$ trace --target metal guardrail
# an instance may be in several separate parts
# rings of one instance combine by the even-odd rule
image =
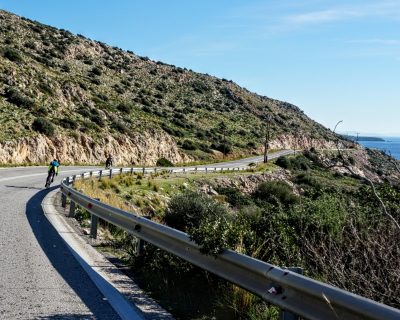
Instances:
[[[177,230],[125,211],[116,208],[91,198],[72,188],[71,184],[76,180],[92,177],[106,177],[126,172],[157,172],[157,169],[128,168],[117,169],[94,171],[64,179],[61,184],[61,189],[63,197],[63,206],[65,207],[67,197],[71,199],[70,216],[74,212],[76,204],[89,211],[93,217],[92,221],[97,225],[96,219],[100,218],[123,229],[133,235],[227,280],[259,296],[266,301],[307,319],[322,319],[326,320],[335,319],[360,319],[400,320],[400,310],[385,305],[287,270],[230,250],[225,250],[221,255],[214,257],[200,253],[199,246],[191,240],[187,234]],[[205,171],[209,172],[210,168],[204,169],[185,168],[178,172]],[[177,172],[173,169],[166,169],[170,172]],[[247,169],[243,166],[240,170]]]

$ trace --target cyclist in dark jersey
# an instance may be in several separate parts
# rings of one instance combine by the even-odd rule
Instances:
[[[110,154],[106,160],[106,164],[104,165],[106,165],[106,169],[110,168],[113,164],[113,160],[111,155]]]
[[[46,180],[46,184],[45,187],[49,187],[52,182],[54,181],[54,177],[56,174],[56,176],[58,175],[59,165],[60,165],[58,160],[56,159],[55,159],[49,164],[48,171],[48,175]]]

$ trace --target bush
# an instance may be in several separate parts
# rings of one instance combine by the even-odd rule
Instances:
[[[129,104],[125,103],[122,103],[118,104],[116,108],[120,111],[126,113],[130,113],[132,109],[132,106]]]
[[[190,140],[184,140],[182,144],[182,148],[188,150],[196,150],[197,148],[197,147],[194,142],[193,142]]]
[[[65,117],[61,119],[60,118],[59,125],[60,125],[64,128],[69,129],[77,129],[78,126],[76,122],[71,119]]]
[[[215,201],[206,195],[201,193],[190,191],[186,192],[171,199],[168,207],[165,213],[165,221],[169,226],[189,233],[191,239],[201,246],[202,253],[215,255],[221,253],[226,247],[231,247],[235,241],[232,231],[233,229],[232,220],[225,206]]]
[[[174,166],[172,162],[169,160],[165,158],[161,158],[157,160],[156,165],[156,166],[165,167],[172,167]]]
[[[285,169],[292,170],[308,170],[310,165],[310,161],[304,156],[300,155],[293,158],[289,158],[284,156],[280,156],[276,161],[275,164]]]
[[[276,160],[275,164],[281,167],[282,168],[287,169],[291,169],[291,164],[290,160],[286,157],[285,156],[281,156]]]
[[[256,148],[256,144],[253,142],[248,142],[247,145],[248,148],[254,148],[252,149]]]
[[[23,59],[20,53],[16,50],[12,48],[6,48],[3,53],[3,56],[11,61],[19,63],[23,61]]]
[[[227,187],[221,187],[216,189],[216,190],[219,194],[224,195],[228,203],[235,207],[239,207],[251,204],[251,202],[252,202],[250,197],[244,194],[239,190],[235,188]]]
[[[7,91],[5,96],[7,99],[7,101],[20,107],[30,109],[34,107],[34,101],[18,91],[16,88],[12,88]]]
[[[226,155],[227,154],[231,152],[232,152],[232,146],[227,142],[223,143],[217,144],[213,144],[212,143],[211,148],[221,152]]]
[[[319,189],[321,188],[321,186],[317,179],[310,174],[308,173],[300,173],[295,177],[295,181],[296,183],[306,185]]]
[[[39,117],[35,119],[32,124],[32,129],[39,132],[44,134],[48,136],[50,136],[54,135],[54,131],[55,131],[54,127],[52,123],[46,119],[41,117]]]
[[[203,82],[199,81],[195,81],[192,83],[192,87],[195,92],[200,93],[204,93],[211,89]]]
[[[291,205],[297,202],[298,198],[292,191],[290,186],[286,183],[282,181],[267,181],[259,184],[256,190],[253,195],[256,199],[274,204],[280,203],[284,205]]]
[[[37,107],[33,112],[33,113],[35,116],[39,116],[41,117],[46,116],[49,112],[47,108],[43,106],[39,106],[41,107]]]
[[[92,121],[101,127],[105,125],[104,121],[100,114],[98,113],[92,113],[90,116],[90,120]]]
[[[226,210],[224,206],[215,202],[208,196],[199,192],[187,191],[182,194],[172,198],[165,213],[164,219],[167,225],[185,232],[192,228],[197,228],[203,220],[209,216],[222,215],[226,214]]]
[[[102,72],[100,68],[98,67],[93,67],[91,71],[91,73],[97,76],[101,76],[102,74]]]
[[[125,124],[120,121],[116,120],[114,120],[111,125],[111,129],[112,128],[122,133],[126,133],[128,130],[128,129]]]

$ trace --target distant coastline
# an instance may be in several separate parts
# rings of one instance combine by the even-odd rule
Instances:
[[[349,135],[345,135],[344,137],[353,141],[387,141],[384,139],[379,137],[365,136],[357,136],[359,137]]]
[[[400,137],[383,137],[383,139],[377,140],[358,140],[359,144],[360,144],[367,148],[373,149],[377,149],[383,151],[398,160],[400,160]]]

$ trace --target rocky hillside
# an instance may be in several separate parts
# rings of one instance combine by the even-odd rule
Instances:
[[[332,132],[309,118],[296,106],[252,93],[231,81],[154,61],[90,39],[32,21],[0,10],[0,120],[2,129],[0,133],[0,163],[42,163],[58,155],[64,163],[97,163],[104,160],[106,154],[111,153],[119,164],[153,164],[162,156],[174,162],[183,162],[221,157],[222,152],[234,156],[261,152],[268,117],[272,139],[271,148],[287,147],[329,146],[335,138]]]

